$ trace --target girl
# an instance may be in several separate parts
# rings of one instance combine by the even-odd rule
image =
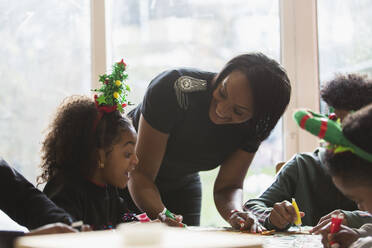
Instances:
[[[43,144],[42,151],[43,155],[42,166],[43,172],[40,179],[47,182],[44,191],[56,204],[72,215],[75,220],[81,220],[95,229],[111,229],[121,222],[135,220],[134,215],[129,214],[125,201],[119,195],[118,190],[125,188],[131,171],[133,171],[138,162],[134,147],[136,143],[136,133],[129,122],[121,113],[126,104],[127,86],[122,83],[128,75],[124,73],[125,65],[122,61],[115,64],[111,75],[102,75],[100,81],[104,83],[98,91],[100,95],[95,97],[95,101],[83,96],[75,96],[67,98],[60,107]]]
[[[323,118],[319,121],[323,123],[319,132],[324,132],[324,139],[330,143],[325,159],[326,165],[336,187],[346,196],[357,203],[359,209],[367,212],[372,213],[372,131],[372,106],[371,104],[354,113],[347,116],[343,123],[342,128],[336,123],[328,120],[326,126]],[[350,246],[355,247],[371,247],[372,243],[368,243],[368,246],[363,246],[366,239],[357,240],[362,237],[372,236],[372,223],[363,225],[360,229],[352,229],[346,226],[341,225],[341,230],[334,234],[330,234],[330,223],[316,233],[321,233],[323,237],[322,241],[325,247],[329,247],[330,242],[338,243],[341,248]],[[308,128],[311,125],[303,122],[304,126]],[[366,242],[371,242],[369,237]]]
[[[160,74],[150,83],[143,101],[130,115],[138,132],[138,142],[136,149],[140,162],[128,185],[136,204],[153,218],[163,216],[166,210],[182,215],[184,223],[191,225],[199,225],[201,204],[201,184],[198,172],[221,167],[214,185],[214,199],[216,206],[222,217],[229,221],[231,215],[242,209],[242,190],[244,178],[254,156],[261,142],[267,138],[286,108],[290,98],[291,86],[285,71],[277,62],[259,53],[239,55],[229,61],[219,73],[211,72],[188,68],[181,68],[167,71]],[[245,216],[239,218],[246,229],[252,225],[252,218]],[[182,218],[177,218],[174,222],[181,221]]]

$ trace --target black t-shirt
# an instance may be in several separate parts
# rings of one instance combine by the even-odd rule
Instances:
[[[255,128],[250,123],[222,125],[216,125],[209,119],[209,108],[212,97],[212,81],[216,73],[183,68],[163,72],[151,81],[143,100],[128,116],[132,118],[134,126],[137,130],[140,113],[152,127],[164,133],[168,133],[169,137],[164,157],[156,181],[163,190],[179,187],[200,171],[211,170],[220,165],[230,154],[239,149],[252,153],[256,152],[260,143],[255,136]],[[180,85],[187,79],[191,80],[186,82],[194,85],[194,90],[189,91]]]
[[[78,221],[82,220],[84,224],[88,224],[95,230],[111,229],[114,228],[121,223],[136,220],[129,212],[126,203],[123,198],[119,196],[118,189],[110,185],[104,186],[99,186],[85,179],[65,181],[56,177],[47,183],[44,189],[44,193],[56,204],[68,212],[74,219],[74,221]]]
[[[34,229],[41,226],[52,223],[60,222],[68,224],[72,222],[71,218],[63,209],[59,208],[45,195],[36,188],[19,173],[8,165],[5,160],[0,158],[0,193],[1,197],[0,204],[0,209],[8,215],[15,221],[20,224],[25,226],[30,229]]]

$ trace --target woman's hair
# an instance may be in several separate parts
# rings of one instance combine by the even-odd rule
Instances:
[[[248,54],[242,54],[230,60],[218,75],[215,83],[212,89],[213,91],[232,71],[239,71],[246,75],[252,90],[254,110],[253,116],[249,123],[253,123],[256,128],[257,140],[262,141],[266,139],[284,112],[290,100],[291,88],[290,81],[285,70],[280,64],[261,53],[252,53]]]
[[[352,184],[356,182],[360,184],[365,184],[372,185],[372,163],[349,151],[345,152],[337,153],[336,154],[329,150],[326,155],[326,165],[331,175],[341,177],[344,182]],[[343,123],[343,133],[346,138],[355,145],[367,152],[372,154],[372,104],[369,105],[354,113],[347,116]]]
[[[65,99],[57,111],[56,117],[51,124],[45,139],[42,145],[42,164],[41,162],[42,173],[38,180],[39,184],[45,182],[58,175],[69,179],[74,178],[89,177],[97,167],[99,158],[98,149],[104,149],[107,156],[112,150],[112,146],[118,142],[122,133],[126,132],[132,129],[130,122],[117,111],[109,113],[104,113],[100,121],[98,118],[98,111],[94,101],[88,97],[80,96],[73,96]]]
[[[328,105],[333,107],[337,109],[341,109],[350,111],[353,110],[357,110],[371,103],[372,103],[372,82],[367,79],[366,75],[350,74],[345,75],[339,74],[333,80],[326,82],[320,93],[322,98]]]

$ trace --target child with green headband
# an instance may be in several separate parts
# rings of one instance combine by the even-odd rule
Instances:
[[[372,214],[372,119],[372,104],[354,113],[346,118],[342,125],[342,129],[336,127],[328,122],[328,129],[324,139],[330,143],[325,158],[326,164],[335,185],[343,194],[357,203],[360,210],[367,211]],[[339,248],[346,247],[372,247],[372,222],[357,229],[353,229],[346,226],[342,225],[340,231],[330,235],[330,223],[317,232],[322,234],[324,247],[329,247],[330,242],[337,243]]]
[[[130,176],[130,172],[134,170],[138,162],[135,149],[137,135],[129,120],[123,116],[124,108],[128,102],[126,97],[129,89],[126,83],[127,75],[125,71],[126,65],[123,60],[113,65],[112,73],[100,76],[101,89],[93,90],[98,93],[92,98],[81,96],[74,96],[67,98],[59,108],[56,116],[50,127],[42,148],[42,169],[41,182],[47,182],[44,191],[49,198],[66,211],[77,221],[81,220],[85,223],[90,225],[94,230],[111,229],[123,222],[148,219],[145,215],[139,217],[129,211],[126,201],[120,195],[120,190],[125,188]]]
[[[302,220],[303,225],[315,226],[314,231],[326,224],[330,221],[330,212],[335,213],[341,213],[345,214],[344,223],[354,227],[359,227],[368,221],[372,221],[372,217],[360,211],[356,211],[357,207],[355,203],[345,197],[333,184],[331,178],[327,172],[324,162],[325,148],[320,147],[311,153],[302,153],[296,154],[285,164],[277,175],[272,185],[267,188],[258,198],[251,199],[245,203],[244,208],[245,212],[239,213],[242,215],[249,213],[255,215],[261,223],[268,229],[285,230],[293,224],[296,217],[296,214],[291,203],[291,198],[295,198],[299,206],[300,210],[304,212]],[[372,102],[372,83],[366,77],[355,74],[349,74],[347,75],[339,75],[324,85],[321,92],[321,97],[329,106],[334,108],[338,118],[343,119],[348,113],[358,109]]]

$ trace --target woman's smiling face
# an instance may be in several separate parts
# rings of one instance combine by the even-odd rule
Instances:
[[[253,97],[251,88],[250,83],[246,77],[242,72],[236,70],[232,72],[219,84],[217,88],[213,91],[212,98],[209,110],[209,116],[212,122],[216,124],[236,124],[243,123],[247,121],[252,118],[253,114]]]

